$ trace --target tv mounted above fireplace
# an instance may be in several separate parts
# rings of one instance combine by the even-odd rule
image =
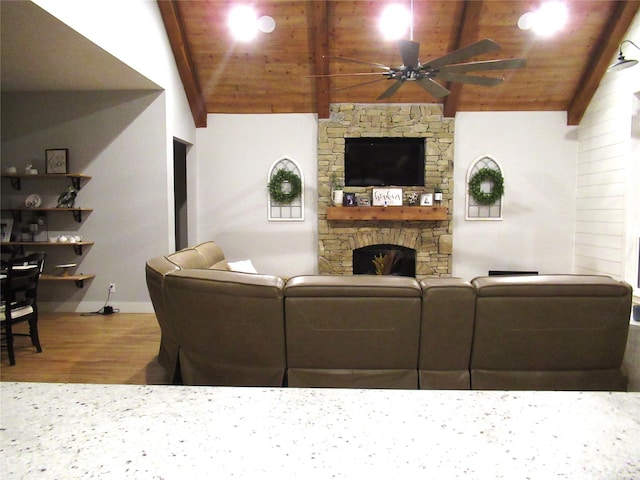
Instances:
[[[345,186],[424,186],[425,166],[425,138],[377,137],[345,138]]]

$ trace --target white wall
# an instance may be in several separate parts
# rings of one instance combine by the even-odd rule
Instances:
[[[173,139],[176,138],[188,144],[195,144],[195,126],[161,16],[156,2],[151,0],[128,0],[124,1],[104,0],[34,0],[35,3],[112,55],[161,87],[165,93],[165,110],[162,114],[165,120],[163,127],[165,142],[165,154],[162,160],[155,159],[157,167],[172,171],[173,159]],[[169,221],[162,239],[165,251],[174,248],[173,233],[173,186],[171,177],[170,182],[165,184],[166,194],[165,208],[169,211]],[[191,147],[188,152],[189,186],[194,187],[193,179],[197,174],[195,167],[196,149]],[[195,187],[190,189],[189,213],[190,219],[196,217]],[[190,228],[195,229],[195,224],[190,220]]]
[[[58,273],[54,265],[72,262],[78,264],[77,272],[96,274],[96,278],[85,283],[85,288],[77,289],[73,283],[43,282],[40,291],[40,305],[46,310],[71,311],[95,311],[102,307],[107,297],[107,283],[116,283],[117,290],[110,303],[125,311],[146,311],[148,298],[144,276],[144,263],[149,256],[149,249],[166,249],[166,245],[156,240],[164,238],[167,227],[166,191],[148,187],[167,184],[167,169],[154,167],[154,161],[165,157],[163,110],[164,100],[162,92],[134,91],[101,91],[97,92],[51,92],[2,94],[2,165],[16,165],[21,172],[28,163],[45,172],[44,151],[48,148],[70,148],[70,172],[88,174],[92,179],[83,182],[75,206],[94,209],[91,213],[84,213],[83,223],[75,223],[70,214],[52,213],[48,215],[50,237],[69,233],[82,235],[85,240],[96,242],[93,246],[84,248],[83,256],[76,256],[71,247],[41,247],[47,254],[45,273]],[[57,196],[67,188],[69,181],[23,179],[21,191],[13,191],[3,179],[3,202],[12,201],[11,206],[23,205],[27,194],[38,193],[45,199],[43,206],[56,207]]]
[[[640,141],[640,101],[640,65],[618,72],[609,72],[604,77],[580,124],[579,133],[577,212],[575,260],[577,273],[604,274],[628,281],[634,288],[636,297],[640,297],[638,285],[638,241],[640,233],[640,149],[637,145]],[[640,45],[640,14],[638,14],[625,38]],[[626,43],[622,50],[628,58],[640,58],[640,51]]]
[[[64,311],[94,311],[105,303],[108,282],[117,283],[117,291],[109,303],[124,312],[152,311],[145,283],[144,264],[149,257],[165,254],[173,248],[173,139],[177,138],[189,144],[195,144],[195,126],[156,2],[148,0],[36,0],[35,3],[161,87],[161,92],[67,92],[66,103],[59,95],[41,96],[32,93],[31,100],[22,99],[25,109],[18,106],[10,111],[3,95],[2,112],[2,165],[22,164],[30,159],[42,159],[45,148],[64,147],[71,150],[72,169],[94,176],[81,193],[81,202],[95,210],[79,228],[85,238],[97,242],[79,259],[66,257],[66,261],[80,260],[83,273],[96,273],[97,277],[80,290],[71,285],[57,286],[55,292],[43,292],[43,308]],[[190,186],[189,213],[191,225],[195,225],[197,184],[196,148],[191,148],[188,154],[189,182]],[[4,126],[12,122],[21,125],[27,133],[19,138],[6,139]],[[58,124],[50,122],[58,115]],[[76,228],[75,224],[63,228]]]
[[[312,114],[227,115],[208,115],[208,128],[197,130],[198,157],[198,241],[214,240],[220,244],[228,261],[251,259],[258,271],[286,276],[315,273],[317,268],[317,116]],[[303,222],[271,222],[267,220],[267,188],[269,169],[275,161],[285,156],[296,161],[303,171],[305,192],[305,213]]]
[[[574,127],[567,127],[565,112],[486,112],[481,113],[459,112],[456,117],[455,143],[453,241],[453,275],[466,279],[487,275],[489,270],[533,270],[542,273],[572,273],[576,159],[577,149]],[[485,155],[494,158],[501,167],[505,182],[502,221],[489,221],[465,220],[466,171],[474,161]]]

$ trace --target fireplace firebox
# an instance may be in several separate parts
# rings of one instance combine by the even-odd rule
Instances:
[[[395,275],[400,276],[415,277],[416,273],[416,250],[398,245],[384,244],[379,244],[358,248],[353,250],[353,274],[376,275]]]

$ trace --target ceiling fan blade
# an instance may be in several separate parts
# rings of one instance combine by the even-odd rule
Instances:
[[[434,97],[439,98],[445,97],[451,93],[449,90],[433,80],[429,78],[424,78],[416,81],[417,84]]]
[[[403,65],[408,67],[415,68],[418,66],[419,60],[419,53],[420,43],[408,40],[401,40],[398,42],[403,64]]]
[[[326,56],[323,58],[327,58],[335,60],[348,62],[362,64],[367,65],[389,71],[391,68],[385,65],[378,63],[359,60],[346,57],[332,56]]]
[[[376,99],[380,100],[388,98],[395,94],[397,90],[401,87],[404,82],[404,80],[397,80]]]
[[[364,72],[360,73],[342,73],[330,74],[310,75],[306,78],[314,78],[337,77],[361,76],[371,76],[373,75],[380,76],[385,76],[381,79],[385,79],[389,76],[387,74],[380,72]]]
[[[524,68],[526,65],[526,59],[520,58],[515,59],[493,60],[473,62],[460,64],[443,66],[440,70],[440,72],[462,73],[468,72],[481,71],[500,70]]]
[[[483,86],[495,86],[503,82],[503,79],[500,78],[484,77],[467,75],[449,72],[440,71],[437,75],[437,78],[447,81],[454,82],[473,84]]]
[[[378,79],[366,82],[359,83],[331,90],[332,92],[336,92],[344,90],[367,85],[379,82],[387,79],[385,78],[378,78]]]
[[[491,39],[484,39],[456,50],[436,59],[430,61],[423,64],[422,67],[428,67],[434,69],[439,69],[445,65],[457,63],[476,56],[498,50],[502,47]]]

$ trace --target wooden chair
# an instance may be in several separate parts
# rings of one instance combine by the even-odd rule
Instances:
[[[15,336],[29,336],[38,353],[42,351],[38,334],[38,319],[37,296],[38,282],[44,265],[45,253],[39,252],[24,257],[8,259],[6,270],[6,277],[2,281],[2,305],[0,315],[0,324],[2,333],[6,340],[6,347],[9,355],[10,365],[15,365],[15,358],[13,341]],[[24,322],[29,322],[29,334],[13,333],[13,326]]]

